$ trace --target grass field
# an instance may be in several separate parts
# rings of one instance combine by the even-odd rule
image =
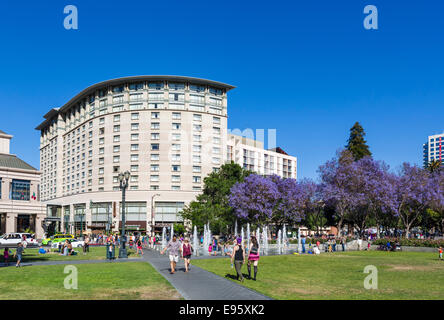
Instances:
[[[79,253],[73,256],[63,256],[58,253],[39,254],[38,249],[34,248],[30,249],[30,248],[25,249],[22,258],[22,263],[32,262],[49,261],[61,261],[84,260],[106,260],[106,247],[90,247],[90,251],[85,255],[83,255],[82,247],[73,249]],[[135,253],[137,252],[132,249],[128,249],[128,257],[132,258],[141,257]],[[0,249],[0,263],[3,264],[4,263],[3,254],[4,249]],[[16,259],[11,255],[10,260],[10,264],[15,263]],[[116,248],[115,252],[116,258],[118,255],[118,248]],[[10,249],[11,252],[14,253],[16,249]]]
[[[304,299],[428,299],[444,299],[444,261],[438,261],[438,253],[361,251],[360,252],[328,253],[317,256],[311,255],[273,256],[261,257],[259,263],[257,281],[245,280],[242,284],[275,299],[287,299],[291,300]],[[218,275],[232,279],[235,274],[235,270],[230,268],[230,259],[206,259],[191,261],[195,265],[201,267]],[[368,290],[364,288],[364,280],[369,274],[363,273],[366,265],[373,265],[377,267],[378,273],[378,290]],[[242,271],[246,276],[247,268],[244,264]]]
[[[98,299],[102,300],[119,299],[152,299],[173,300],[181,299],[180,294],[153,268],[148,263],[140,262],[123,262],[119,263],[85,264],[75,266],[78,271],[78,289],[64,289],[64,280],[69,274],[64,273],[65,265],[43,266],[31,266],[19,268],[12,267],[0,269],[0,300],[9,299],[76,299],[85,300]]]

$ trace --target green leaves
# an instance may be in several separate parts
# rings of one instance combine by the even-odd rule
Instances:
[[[363,127],[357,121],[350,130],[350,136],[348,140],[348,144],[346,146],[347,150],[349,150],[353,155],[355,161],[356,161],[366,156],[370,156],[372,155],[366,142],[364,138],[365,134]]]

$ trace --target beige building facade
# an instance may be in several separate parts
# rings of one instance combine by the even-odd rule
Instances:
[[[138,76],[122,78],[101,82],[85,89],[60,108],[53,108],[44,116],[45,120],[36,129],[41,132],[40,147],[42,180],[41,185],[41,198],[47,209],[48,221],[52,222],[51,229],[75,233],[90,232],[118,231],[121,227],[121,193],[118,174],[128,170],[131,174],[126,195],[126,229],[137,231],[160,231],[163,227],[182,220],[178,212],[202,191],[204,177],[216,170],[227,161],[234,161],[242,165],[238,160],[228,156],[229,137],[227,133],[227,94],[234,86],[209,80],[177,76]],[[259,147],[256,152],[279,154]],[[296,173],[296,164],[292,172]]]
[[[37,239],[42,238],[44,233],[43,224],[46,214],[44,205],[40,201],[39,197],[40,181],[40,172],[16,156],[10,153],[10,143],[12,136],[0,130],[0,234],[30,231],[35,234]]]

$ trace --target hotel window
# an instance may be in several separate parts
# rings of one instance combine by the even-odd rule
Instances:
[[[92,176],[92,170],[88,170],[88,175],[89,177]]]
[[[138,176],[137,175],[134,175],[130,176],[130,182],[138,182]]]
[[[179,112],[173,112],[172,115],[172,119],[175,120],[181,120],[181,113]]]
[[[205,90],[205,86],[196,85],[192,85],[192,84],[190,86],[189,85],[190,91],[195,92],[204,92]]]
[[[19,180],[13,179],[11,183],[10,199],[13,200],[18,200],[29,201],[30,199],[30,181],[26,180]]]
[[[139,149],[139,144],[131,144],[131,151],[138,151]]]
[[[99,158],[99,165],[102,164],[104,164],[104,158]]]
[[[198,155],[193,155],[193,162],[196,163],[200,163],[201,161],[201,157]]]
[[[199,166],[193,166],[193,173],[200,173],[201,171],[201,167]]]
[[[193,120],[196,121],[201,122],[202,120],[202,115],[198,114],[193,114]]]
[[[221,123],[220,118],[218,117],[213,117],[213,123],[217,125],[220,125]]]
[[[137,141],[139,138],[139,134],[131,134],[131,141]]]
[[[113,163],[118,163],[120,160],[120,156],[114,156],[113,159]]]
[[[89,179],[88,182],[88,186],[92,186],[92,179]],[[69,187],[68,185],[68,189],[69,191]]]
[[[203,126],[194,124],[193,126],[193,130],[196,131],[200,132],[201,130],[202,132],[202,127]]]
[[[152,164],[150,167],[150,171],[154,172],[158,172],[159,170],[159,165],[157,164]]]
[[[138,165],[131,165],[130,170],[132,172],[137,172],[139,167]]]
[[[131,185],[130,188],[130,190],[138,190],[138,186],[135,186]]]
[[[179,144],[172,144],[172,150],[175,151],[180,151],[181,147],[181,145]]]
[[[88,156],[91,157],[92,157],[93,153],[91,149],[88,153]],[[69,160],[68,159],[68,161],[69,161]]]
[[[193,141],[196,142],[200,142],[201,140],[201,135],[193,135]]]
[[[105,184],[104,183],[104,178],[99,178],[99,185]]]
[[[105,133],[105,128],[99,128],[99,134],[102,135]]]
[[[181,169],[180,165],[172,165],[172,171],[175,172],[180,172],[181,170]]]
[[[114,176],[113,179],[113,183],[119,183],[118,176]]]
[[[169,99],[170,101],[183,102],[184,100],[184,94],[172,93],[169,94]]]
[[[88,167],[91,167],[92,165],[92,160],[89,160],[88,163]]]
[[[120,132],[120,125],[114,125],[113,128],[113,132]]]
[[[213,144],[220,144],[220,138],[217,137],[213,137]]]
[[[159,119],[159,114],[161,113],[157,112],[151,112],[151,118],[154,119]]]
[[[180,130],[181,128],[181,124],[179,123],[172,123],[172,129],[175,130]]]
[[[105,89],[101,90],[99,90],[99,97],[101,98],[106,96],[107,94],[107,90]]]
[[[210,96],[209,100],[209,104],[217,106],[222,106],[222,101],[221,99],[211,98]]]
[[[114,115],[113,120],[115,122],[120,122],[120,115]]]
[[[151,140],[159,140],[160,138],[160,134],[158,133],[151,133]]]
[[[102,137],[103,138],[99,138],[99,144],[102,145],[104,144],[104,138]]]
[[[134,91],[143,90],[144,85],[142,84],[144,83],[134,83],[129,85],[129,89],[130,91]]]
[[[124,87],[122,84],[121,86],[117,86],[113,87],[112,91],[114,92],[112,93],[120,93],[124,91]]]
[[[190,102],[193,103],[203,104],[205,101],[205,100],[204,96],[196,95],[190,95]]]
[[[159,161],[160,157],[159,159],[159,154],[151,154],[150,159],[152,161]]]
[[[221,89],[218,89],[210,87],[209,90],[210,93],[216,95],[220,96],[221,94],[222,96],[223,92]]]
[[[149,109],[162,109],[163,107],[163,103],[149,103],[148,106]]]
[[[185,86],[185,84],[183,83],[169,83],[168,85],[170,90],[184,90]]]
[[[123,105],[117,105],[119,106],[114,106],[112,109],[113,112],[118,112],[123,111]]]
[[[103,148],[99,148],[99,154],[104,154],[104,148],[102,147]]]
[[[164,84],[161,82],[152,82],[148,83],[148,86],[150,90],[162,90],[164,88]]]
[[[120,152],[120,146],[118,145],[113,147],[113,152]]]
[[[212,163],[215,164],[220,164],[220,158],[216,157],[213,157],[212,159]]]
[[[104,173],[104,169],[102,166],[100,169],[99,167],[98,173],[99,175],[103,175]]]
[[[150,186],[150,190],[159,190],[159,186],[155,185],[151,185],[153,186]]]
[[[139,120],[139,113],[131,113],[131,120]]]
[[[139,155],[137,154],[132,154],[131,157],[131,161],[138,161],[139,159]]]
[[[150,178],[150,182],[158,182],[159,180],[159,175],[151,175]]]
[[[143,104],[141,103],[137,104],[130,104],[129,107],[130,110],[139,110],[143,109]]]
[[[191,103],[189,109],[194,111],[198,111],[203,112],[205,111],[205,107],[197,105],[191,105]]]
[[[120,142],[120,135],[115,135],[113,138],[113,142]]]
[[[115,96],[113,97],[113,101],[114,105],[116,103],[123,103],[124,101],[124,96],[122,95],[118,95],[120,96]]]
[[[181,134],[177,133],[173,133],[172,136],[172,140],[175,141],[179,141],[181,138]]]
[[[195,152],[200,153],[202,148],[201,145],[193,145],[193,152]]]
[[[164,94],[162,93],[149,93],[148,95],[149,101],[163,101],[164,97]]]
[[[134,131],[139,130],[139,123],[132,123],[131,126],[131,130]]]
[[[180,186],[172,186],[172,190],[177,190],[175,191],[180,190]]]
[[[93,126],[93,121],[90,121],[89,124],[89,128],[92,128]]]
[[[220,148],[217,147],[213,147],[213,154],[220,154]]]
[[[201,187],[199,186],[193,186],[192,190],[195,191],[200,191],[201,189]]]
[[[181,158],[180,154],[172,154],[171,157],[171,161],[180,161],[180,156]]]
[[[201,181],[201,177],[199,176],[193,176],[193,183],[200,183]]]
[[[160,129],[160,123],[154,122],[156,123],[151,123],[151,129],[155,130]]]
[[[175,182],[180,182],[181,181],[180,176],[181,175],[172,175],[172,180],[170,181]]]
[[[216,127],[213,127],[213,134],[218,135],[220,135],[220,128]]]
[[[159,144],[157,144],[153,143],[152,145],[151,143],[151,150],[159,150]]]
[[[105,118],[100,118],[99,121],[99,125],[103,125],[105,122]]]

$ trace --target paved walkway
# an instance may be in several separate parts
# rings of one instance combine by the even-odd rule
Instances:
[[[182,259],[177,265],[177,269],[175,274],[170,274],[170,267],[168,255],[160,255],[158,252],[150,250],[144,250],[144,254],[143,259],[148,262],[163,276],[172,284],[185,299],[190,300],[269,300],[270,298],[259,293],[234,282],[216,275],[203,269],[192,265],[188,273],[184,272],[185,268]]]

